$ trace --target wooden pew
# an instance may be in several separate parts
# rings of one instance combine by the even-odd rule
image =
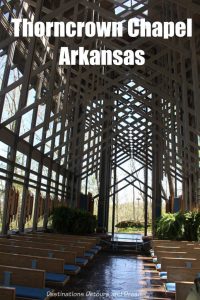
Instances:
[[[75,264],[75,262],[76,254],[72,252],[55,250],[51,250],[38,248],[34,248],[34,251],[32,247],[23,247],[22,246],[14,245],[0,244],[0,252],[14,253],[19,254],[26,255],[24,254],[31,255],[34,253],[35,257],[36,256],[62,259],[64,260],[65,264]]]
[[[191,249],[195,249],[200,250],[200,247],[198,247],[195,245],[191,245],[185,244],[187,245],[181,246],[166,247],[164,246],[156,246],[154,249],[154,254],[155,256],[158,251],[176,252],[187,252],[191,250]]]
[[[45,271],[43,270],[38,270],[23,268],[14,267],[8,266],[4,266],[0,265],[0,282],[4,282],[4,285],[6,285],[8,280],[5,280],[5,276],[9,274],[10,274],[10,282],[7,283],[9,284],[16,289],[16,299],[20,300],[24,300],[31,299],[31,295],[32,295],[34,291],[34,294],[40,294],[40,299],[46,300],[50,298],[46,295],[52,290],[48,288],[45,288]]]
[[[159,241],[151,244],[154,249],[154,253],[157,257],[157,258],[161,263],[161,271],[160,275],[164,280],[166,277],[166,271],[167,273],[167,278],[166,289],[171,292],[173,289],[173,284],[176,285],[176,296],[176,300],[185,300],[191,288],[194,284],[193,282],[196,274],[200,271],[200,244],[196,242],[181,241]]]
[[[4,238],[0,239],[0,244],[6,244],[19,246],[23,247],[38,248],[49,250],[50,253],[52,251],[50,250],[69,251],[76,251],[77,255],[75,262],[75,264],[80,266],[83,267],[87,265],[88,261],[88,259],[84,257],[85,253],[85,248],[83,247],[74,246],[55,244],[44,242],[46,243],[30,241],[22,240],[6,239]]]
[[[156,248],[155,246],[153,250],[154,252],[154,256],[156,256],[156,254],[158,251],[162,251],[175,252],[182,252],[186,250],[183,250],[183,248],[176,246],[167,247],[163,246],[156,246]]]
[[[185,255],[187,255],[187,252],[175,252],[161,251],[157,251],[156,253],[157,261],[160,262],[161,258],[164,257],[172,257],[176,258],[183,257]]]
[[[70,280],[69,276],[64,275],[64,260],[62,259],[49,258],[34,256],[27,255],[15,254],[0,252],[0,265],[14,266],[17,267],[37,269],[44,270],[46,271],[45,276],[45,282],[47,286],[52,286],[52,284],[55,286],[63,286]]]
[[[14,300],[16,299],[15,288],[6,287],[0,286],[0,300]]]
[[[68,237],[63,238],[59,237],[55,238],[46,236],[31,236],[28,234],[26,235],[16,235],[12,237],[11,235],[11,239],[12,238],[20,240],[27,240],[40,242],[44,242],[63,245],[65,246],[66,245],[76,246],[85,247],[86,251],[84,256],[86,256],[89,260],[93,259],[94,255],[98,253],[99,249],[94,243],[94,242],[82,240],[75,240],[74,238]]]
[[[81,268],[75,265],[76,254],[72,252],[55,250],[44,249],[38,248],[34,248],[34,255],[37,256],[49,258],[56,258],[64,260],[64,268],[65,274],[71,275],[75,275],[79,273]],[[0,252],[12,253],[26,255],[32,255],[33,253],[33,248],[31,247],[14,246],[12,245],[0,244]]]
[[[159,243],[155,244],[152,248],[155,255],[157,251],[180,251],[178,252],[185,251],[182,249],[195,248],[200,248],[200,244],[198,243],[178,242],[174,242],[176,243]]]
[[[185,253],[189,253],[193,252],[195,256],[195,253],[200,253],[200,248],[193,247],[189,246],[184,246],[186,247],[174,247],[170,248],[160,247],[156,247],[154,252],[152,256],[152,258],[156,258],[155,257],[159,258],[159,256],[165,253],[169,253],[168,254],[173,256],[177,255],[177,256],[182,254]],[[173,254],[170,254],[171,253]],[[178,254],[175,254],[176,253]]]
[[[193,282],[196,275],[199,271],[199,268],[185,268],[169,267],[168,265],[167,269],[168,277],[168,282],[182,282],[184,281],[189,282]]]
[[[200,260],[200,251],[197,249],[191,249],[190,251],[186,252],[176,252],[160,251],[156,252],[156,255],[159,263],[162,258],[163,257],[181,258],[195,258]]]
[[[176,286],[177,282],[189,282],[189,283],[193,282],[196,275],[199,271],[199,269],[189,268],[168,267],[167,267],[167,281],[165,284],[165,288],[167,293],[176,293]]]
[[[89,258],[86,251],[86,245],[83,246],[82,244],[74,244],[67,242],[58,241],[42,239],[13,239],[12,237],[11,241],[19,242],[24,245],[27,243],[32,243],[32,246],[35,247],[45,248],[58,250],[65,251],[65,250],[72,251],[76,251],[77,255],[76,260],[76,264],[77,264],[82,267],[86,266],[88,262],[88,260],[93,258],[95,254],[89,253]]]
[[[50,238],[52,239],[47,238],[39,237],[24,235],[15,235],[12,237],[11,235],[11,239],[19,240],[36,241],[34,242],[50,243],[57,244],[65,246],[83,247],[84,247],[86,252],[88,250],[92,247],[93,243],[91,242],[79,241],[75,241],[71,239],[64,240],[62,239],[56,239]]]
[[[179,300],[186,300],[187,297],[191,289],[194,285],[194,283],[192,282],[186,282],[182,281],[184,282],[177,282],[176,285],[176,298],[174,299]]]
[[[75,240],[80,240],[91,241],[95,243],[96,244],[98,244],[100,242],[100,238],[98,237],[85,236],[75,235],[64,234],[52,233],[36,232],[38,233],[29,233],[26,235],[36,236],[40,236],[44,237],[45,236],[51,238],[51,237],[54,238],[59,238],[64,239],[71,238],[69,239],[73,238]]]
[[[0,238],[0,244],[16,245],[24,247],[28,247],[46,249],[52,250],[69,251],[73,251],[77,253],[77,256],[84,256],[85,250],[85,248],[83,247],[67,245],[62,245],[54,243],[50,243],[46,241],[42,242],[43,241],[31,241],[14,239],[10,239]]]
[[[61,243],[65,245],[71,244],[75,246],[76,246],[76,245],[85,247],[86,251],[90,251],[96,244],[95,245],[94,241],[90,241],[86,240],[88,241],[82,239],[82,240],[72,238],[62,239],[61,239],[57,237],[53,238],[55,237],[49,238],[51,237],[41,237],[40,239],[45,239],[49,241],[55,241]],[[39,239],[39,237],[37,238]]]
[[[162,258],[161,259],[161,270],[162,272],[166,272],[168,267],[175,267],[180,268],[180,267],[189,269],[194,268],[199,268],[200,270],[200,260],[198,260],[194,258],[174,258],[164,257]]]
[[[82,243],[90,243],[90,249],[88,249],[88,251],[92,251],[96,254],[101,250],[101,246],[98,245],[100,241],[99,237],[94,239],[80,236],[65,235],[57,234],[48,235],[44,234],[42,235],[37,235],[40,237],[47,239],[53,239],[61,241],[71,241],[73,243],[77,243],[75,242]]]
[[[45,244],[50,244],[54,246],[57,245],[56,247],[59,247],[59,250],[63,250],[64,251],[66,249],[71,250],[75,250],[77,253],[76,263],[83,268],[86,264],[87,266],[88,261],[93,259],[96,252],[97,251],[91,251],[91,243],[89,242],[78,242],[74,243],[69,240],[64,241],[62,240],[58,240],[42,238],[32,237],[28,237],[28,235],[26,235],[20,236],[16,235],[10,238],[12,240],[26,242],[33,242]],[[82,252],[81,254],[81,250],[82,248]]]
[[[168,240],[152,240],[151,243],[152,248],[156,247],[157,246],[179,246],[187,244],[191,244],[195,245],[200,246],[200,243],[195,241],[176,241],[170,240],[172,241]]]
[[[36,270],[28,268],[22,268],[10,266],[0,265],[0,282],[3,282],[4,280],[4,272],[7,271],[12,273],[11,280],[11,285],[17,285],[28,286],[34,288],[45,288],[45,271],[43,270]]]

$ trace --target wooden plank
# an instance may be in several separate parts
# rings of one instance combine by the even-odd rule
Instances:
[[[156,252],[156,256],[159,262],[163,257],[180,258],[195,258],[200,259],[200,253],[199,249],[194,249],[196,248],[192,249],[191,249],[186,252],[186,251],[184,252],[182,251],[178,252],[174,251],[176,252],[160,251]]]
[[[168,282],[183,282],[181,281],[193,282],[197,273],[199,272],[199,268],[191,268],[193,269],[186,268],[188,269],[184,268],[172,267],[167,267],[167,278]]]
[[[172,267],[176,268],[175,267],[179,268],[181,267],[187,269],[191,269],[200,268],[200,261],[199,259],[191,258],[173,258],[163,257],[165,258],[161,258],[161,271],[167,271],[168,268]]]
[[[28,268],[33,268],[33,262],[34,260],[36,264],[35,269],[45,270],[46,272],[59,273],[64,273],[64,260],[62,259],[49,258],[34,256],[18,254],[15,254],[0,252],[0,265],[6,265],[19,267]]]
[[[182,247],[180,246],[188,244],[200,245],[200,243],[199,242],[189,241],[181,241],[165,240],[152,240],[151,243],[151,247],[153,248],[159,246],[167,246],[171,247],[176,246]]]
[[[11,272],[12,274],[12,284],[16,285],[20,285],[25,286],[36,288],[44,288],[45,286],[45,271],[43,270],[36,270],[24,268],[15,267],[0,265],[0,281],[3,282],[4,274],[4,272]]]
[[[93,236],[84,236],[67,234],[51,233],[42,233],[39,232],[35,233],[26,234],[29,236],[29,235],[33,236],[54,237],[58,237],[63,239],[72,238],[80,240],[91,240],[97,242],[95,243],[99,243],[100,239],[99,237]]]
[[[20,254],[25,255],[32,255],[34,251],[34,255],[42,257],[49,257],[63,259],[66,265],[67,264],[75,264],[76,253],[68,251],[62,251],[56,250],[50,249],[52,250],[38,248],[34,248],[34,250],[33,249],[32,247],[26,247],[11,245],[4,244],[0,244],[0,251],[3,252]]]
[[[5,287],[1,287],[0,285],[0,300],[13,300],[17,299],[14,297],[16,297],[15,293],[15,289],[13,288]]]
[[[191,289],[194,285],[194,283],[192,282],[177,282],[176,285],[176,294],[175,299],[177,300],[181,300],[186,299]]]
[[[49,243],[58,244],[64,246],[72,245],[75,246],[85,247],[86,250],[89,250],[94,244],[95,246],[94,242],[86,241],[82,240],[82,241],[77,239],[76,241],[74,238],[69,238],[65,239],[59,238],[50,237],[45,238],[42,236],[43,237],[31,236],[26,235],[24,236],[14,236],[12,237],[16,240],[23,240],[39,242],[44,243]]]
[[[84,256],[85,251],[85,247],[73,246],[69,245],[65,245],[55,244],[43,241],[43,243],[41,242],[29,241],[23,240],[7,239],[3,239],[3,237],[0,241],[0,243],[12,245],[14,246],[15,245],[24,247],[39,248],[48,250],[52,250],[69,251],[73,251],[77,253],[77,256]]]
[[[191,250],[192,249],[200,249],[200,246],[197,246],[193,244],[187,244],[183,246],[170,246],[172,247],[164,246],[156,246],[154,249],[154,254],[156,255],[157,252],[161,251],[165,251],[167,250],[169,252],[183,252],[187,251],[186,252]]]

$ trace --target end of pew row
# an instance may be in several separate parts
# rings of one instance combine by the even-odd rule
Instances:
[[[169,293],[175,294],[175,299],[178,300],[186,300],[187,297],[190,292],[190,291],[194,286],[194,284],[195,283],[186,281],[187,282],[181,281],[182,282],[170,283],[166,283],[165,286],[165,292],[169,294],[171,294]]]
[[[176,300],[181,300],[186,299],[190,291],[194,285],[194,283],[192,282],[177,282],[176,285]]]
[[[38,270],[23,268],[7,266],[0,265],[0,282],[3,283],[4,287],[13,288],[15,289],[16,297],[16,299],[24,300],[31,299],[40,299],[45,300],[49,299],[48,294],[49,296],[49,293],[53,292],[53,290],[48,288],[45,288],[45,271],[43,270]],[[4,298],[4,300],[6,299],[8,298]]]
[[[191,287],[194,286],[193,281],[199,269],[188,269],[182,268],[168,267],[167,269],[167,273],[168,281],[165,285],[166,291],[168,293],[176,293],[176,299],[182,300],[186,299],[187,295],[184,299],[183,296],[188,293],[189,293]],[[178,291],[177,289],[178,286]]]
[[[2,286],[0,286],[0,300],[15,300],[16,298],[15,288],[6,287]]]

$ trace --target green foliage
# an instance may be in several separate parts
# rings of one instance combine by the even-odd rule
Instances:
[[[94,216],[90,213],[82,210],[65,207],[59,207],[55,209],[54,210],[51,216],[52,222],[52,228],[57,232],[61,233],[78,234],[87,234],[94,233],[97,224],[96,220],[96,216]]]
[[[183,225],[181,220],[182,220],[178,213],[174,214],[168,213],[170,214],[164,214],[157,222],[156,230],[157,236],[160,239],[180,239],[180,238],[182,234],[182,229]]]
[[[119,222],[116,226],[115,224],[115,227],[120,228],[137,228],[139,229],[144,227],[144,224],[140,223],[142,222],[128,221],[123,221]]]
[[[200,213],[196,212],[189,212],[185,213],[185,222],[184,229],[185,227],[184,235],[184,239],[189,241],[196,240],[194,241],[199,241],[200,239]]]
[[[156,229],[156,234],[159,239],[183,240],[193,241],[197,241],[200,240],[200,212],[190,212],[182,213],[178,212],[173,214],[171,213],[165,214],[160,218],[157,220]]]

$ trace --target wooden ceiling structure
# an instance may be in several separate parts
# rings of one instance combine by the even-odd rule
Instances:
[[[52,194],[66,200],[70,206],[76,206],[80,195],[81,182],[94,173],[99,180],[98,207],[98,222],[100,227],[107,227],[108,221],[109,201],[114,201],[117,186],[116,169],[120,169],[127,174],[123,179],[124,187],[132,185],[138,188],[137,182],[141,183],[141,190],[144,194],[146,203],[145,210],[147,215],[147,200],[151,198],[153,221],[161,215],[161,199],[167,200],[162,187],[163,176],[167,175],[169,182],[178,181],[182,183],[185,210],[200,206],[200,158],[199,154],[200,106],[200,1],[184,0],[101,0],[24,0],[1,0],[0,5],[0,57],[6,57],[0,90],[0,141],[10,147],[6,157],[1,155],[0,159],[7,166],[1,169],[1,179],[6,181],[4,220],[6,213],[9,187],[14,183],[23,184],[21,212],[23,216],[27,192],[29,188],[35,189],[35,212],[37,208],[37,200],[41,191],[47,195]],[[35,21],[125,21],[125,25],[130,18],[144,18],[150,21],[184,21],[191,16],[193,20],[193,38],[173,38],[166,40],[159,38],[131,38],[126,34],[121,38],[34,38],[14,37],[11,19],[23,17]],[[90,49],[143,49],[146,54],[146,63],[142,66],[58,66],[60,46],[65,46],[75,49],[80,46]],[[2,118],[8,95],[17,90],[19,94],[16,110],[6,118]],[[123,164],[130,159],[136,160],[144,171],[144,178],[139,178],[132,171],[123,169]],[[27,114],[31,114],[29,128],[21,133],[22,120]],[[17,150],[27,156],[23,166],[19,164],[16,158]],[[20,72],[20,77],[10,82],[11,72],[16,69]],[[38,113],[42,107],[43,119],[39,124],[37,121]],[[37,172],[31,169],[32,159],[38,163]],[[17,167],[24,171],[21,176],[16,172]],[[22,232],[24,225],[22,220],[18,226]],[[33,228],[37,227],[36,218],[33,219]],[[35,138],[39,131],[41,136],[40,141]],[[45,176],[42,168],[47,168],[48,172]],[[34,101],[29,94],[34,90]],[[149,174],[151,174],[151,185],[149,181]],[[114,180],[110,179],[114,173]],[[3,232],[7,231],[4,225]],[[44,225],[48,223],[45,218]]]

